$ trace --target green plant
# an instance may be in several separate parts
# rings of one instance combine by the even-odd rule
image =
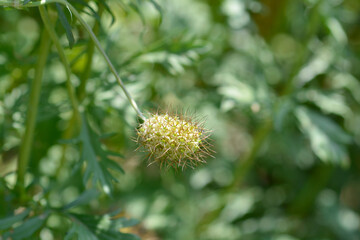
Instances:
[[[337,239],[352,240],[358,238],[360,217],[359,154],[360,85],[358,20],[360,5],[358,0],[242,0],[205,1],[201,0],[78,0],[74,1],[56,1],[43,5],[38,1],[1,1],[8,7],[0,10],[0,217],[0,236],[24,238],[57,239],[119,238],[133,237],[119,233],[135,233],[143,239],[239,239],[260,240]],[[163,109],[170,105],[178,109],[196,109],[196,115],[207,117],[205,126],[190,118],[155,112],[142,116],[129,102],[118,81],[86,29],[71,9],[67,9],[62,3],[70,3],[91,29],[120,78],[141,109]],[[27,112],[31,90],[41,80],[33,81],[42,74],[39,102],[35,122],[26,125]],[[207,129],[212,129],[211,136],[217,154],[205,164],[199,164],[208,145],[201,138]],[[16,183],[17,160],[21,151],[29,154],[24,167],[23,187]],[[21,149],[27,126],[34,124],[31,147]],[[155,164],[147,164],[145,154],[134,152],[136,147],[135,138]],[[170,167],[165,171],[158,166],[174,165],[197,167],[175,171]],[[40,65],[46,53],[47,57],[42,72]],[[189,124],[193,129],[177,128]],[[140,223],[132,227],[137,222],[124,216],[138,219]]]
[[[11,191],[11,201],[4,200],[10,207],[6,212],[11,216],[1,220],[4,226],[0,229],[5,239],[27,239],[40,235],[54,216],[67,224],[67,233],[64,239],[119,239],[136,239],[136,235],[120,233],[119,229],[132,226],[137,222],[123,218],[114,217],[118,213],[91,215],[84,211],[91,200],[98,200],[100,192],[111,197],[114,192],[113,182],[118,180],[115,174],[123,174],[124,170],[113,158],[125,158],[122,154],[107,149],[102,142],[103,138],[94,124],[94,115],[91,111],[91,104],[84,102],[88,99],[93,100],[86,91],[91,74],[95,48],[97,49],[140,120],[144,122],[140,130],[150,121],[152,126],[157,126],[153,118],[146,119],[128,90],[118,72],[96,36],[101,30],[101,18],[104,12],[108,13],[113,24],[115,20],[115,15],[106,1],[77,1],[73,3],[63,0],[48,0],[44,1],[0,1],[0,6],[7,8],[10,12],[25,10],[29,11],[44,28],[41,32],[41,39],[37,46],[38,50],[33,77],[30,87],[29,102],[27,106],[25,126],[20,147],[17,165],[15,186],[9,186],[8,180],[4,179],[4,191]],[[33,156],[39,153],[31,150],[36,142],[37,119],[42,107],[41,97],[44,90],[43,80],[46,75],[49,59],[53,58],[52,43],[64,70],[65,87],[72,111],[66,110],[69,115],[65,120],[65,127],[59,134],[63,136],[53,139],[59,143],[51,143],[43,149],[45,156],[52,147],[62,143],[61,156],[56,172],[45,178],[51,180],[51,184],[40,184],[41,174],[29,171],[29,167],[38,167],[41,157],[34,162]],[[174,116],[172,124],[180,124],[177,130],[181,135],[175,149],[172,142],[167,144],[174,149],[167,149],[162,157],[158,151],[160,146],[146,147],[150,151],[157,150],[156,157],[161,158],[160,165],[166,162],[175,167],[195,166],[198,162],[204,162],[203,158],[208,152],[206,141],[207,136],[204,130],[199,124],[181,120]],[[50,198],[51,194],[59,194],[60,189],[65,189],[71,187],[70,180],[76,173],[82,173],[82,194],[78,194],[76,199],[62,206],[55,206]],[[75,42],[74,31],[84,31],[90,38],[83,52],[78,53],[73,50],[82,45]],[[73,145],[78,149],[79,160],[75,163],[67,163],[67,156]],[[141,2],[135,4],[130,2],[122,6],[125,10],[128,6],[137,12],[144,22],[144,16],[140,10]],[[80,73],[74,72],[74,64],[78,63],[85,54],[87,59]],[[84,14],[90,11],[94,27],[92,29],[84,19]],[[61,175],[71,164],[73,168],[72,174],[64,179]],[[123,63],[123,66],[130,63],[142,54],[135,54]],[[154,1],[149,1],[157,11],[161,12],[160,6]],[[64,47],[61,36],[66,36],[69,48]],[[82,213],[70,211],[75,207],[82,208]],[[74,77],[79,77],[80,83],[74,87]],[[36,178],[29,184],[26,179],[30,175]],[[140,135],[139,139],[149,142],[144,135]],[[34,186],[39,188],[35,194],[31,191]],[[62,179],[63,183],[56,184],[57,179]],[[63,89],[55,84],[49,83],[56,88]],[[60,110],[52,116],[63,113]],[[73,52],[78,56],[72,57]],[[81,26],[74,26],[77,22]],[[58,225],[59,230],[64,228]],[[56,118],[57,123],[61,122]]]
[[[112,153],[105,150],[101,147],[96,134],[88,124],[86,113],[80,109],[79,101],[83,101],[86,84],[91,68],[94,46],[99,50],[126,96],[140,118],[146,120],[132,97],[125,87],[115,68],[89,25],[85,22],[76,8],[68,2],[63,0],[50,0],[41,2],[21,1],[1,1],[0,6],[24,9],[36,6],[39,10],[41,19],[45,27],[41,34],[41,39],[39,45],[39,53],[36,65],[34,78],[30,87],[29,103],[27,109],[25,130],[20,147],[17,165],[16,183],[13,202],[15,209],[22,207],[16,214],[1,220],[1,230],[4,239],[28,239],[40,230],[51,215],[59,215],[64,219],[70,220],[72,226],[64,239],[71,239],[77,235],[78,239],[137,239],[135,235],[120,233],[120,228],[135,225],[135,221],[129,221],[124,218],[111,218],[112,214],[95,216],[70,212],[68,210],[76,206],[84,205],[99,195],[94,189],[98,183],[105,194],[111,195],[112,191],[112,181],[117,179],[107,169],[111,169],[123,172],[122,168],[115,162],[109,159],[108,155],[123,156],[120,154]],[[53,42],[65,70],[66,80],[66,87],[72,106],[72,116],[69,121],[69,125],[64,136],[73,137],[70,143],[81,143],[81,160],[77,165],[77,170],[86,162],[86,170],[83,177],[84,185],[92,178],[92,189],[84,192],[76,200],[62,207],[53,207],[47,200],[48,190],[40,190],[40,199],[34,200],[33,196],[29,191],[30,186],[25,183],[34,137],[36,122],[40,100],[43,76],[50,51],[51,42]],[[72,76],[70,64],[54,27],[58,17],[65,30],[70,46],[75,45],[71,27],[60,5],[66,7],[76,18],[89,35],[92,41],[88,47],[89,60],[83,74],[78,96],[77,97],[71,80]],[[92,10],[96,18],[100,16],[104,8],[112,14],[107,4],[103,1],[97,2],[98,14],[88,4],[83,2],[84,6]],[[96,23],[93,31],[98,31],[100,25]],[[56,6],[57,14],[51,7],[46,5]],[[48,14],[48,9],[52,12],[52,17]],[[45,201],[44,207],[40,202]],[[102,159],[98,163],[98,158]],[[14,224],[19,225],[14,228]]]

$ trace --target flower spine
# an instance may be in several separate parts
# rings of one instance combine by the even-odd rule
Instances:
[[[152,114],[150,118],[146,119],[137,130],[138,138],[137,142],[149,152],[151,163],[157,162],[161,165],[184,168],[187,166],[193,168],[200,163],[205,162],[203,157],[210,155],[207,141],[208,135],[206,131],[200,125],[200,124],[183,119],[177,116],[171,116],[168,114]]]

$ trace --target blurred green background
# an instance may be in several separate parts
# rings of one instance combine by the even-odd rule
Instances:
[[[360,0],[198,0],[110,1],[73,1],[89,26],[101,22],[97,36],[130,91],[142,109],[148,112],[160,110],[180,111],[187,110],[206,120],[205,127],[211,130],[215,155],[197,169],[175,170],[160,169],[156,164],[148,166],[146,154],[134,151],[137,147],[133,140],[138,119],[100,54],[95,50],[92,67],[86,87],[86,96],[80,106],[85,111],[87,125],[93,132],[88,136],[93,144],[123,155],[110,158],[120,164],[126,174],[110,171],[119,182],[113,184],[111,195],[103,194],[78,211],[101,214],[119,206],[125,215],[140,221],[138,226],[125,229],[147,240],[166,239],[201,239],[292,240],[303,239],[332,240],[360,240]],[[29,84],[33,78],[41,31],[44,29],[37,8],[22,10],[1,8],[0,16],[0,218],[5,217],[19,207],[14,201],[14,172],[23,133],[29,95]],[[70,137],[64,134],[69,126],[72,110],[65,84],[65,72],[53,46],[45,69],[35,135],[27,177],[29,194],[43,206],[60,207],[75,199],[87,188],[97,186],[83,180],[84,169],[73,170],[80,160],[82,145],[63,140]],[[78,90],[89,53],[89,36],[64,7],[76,43],[70,49],[65,31],[58,20],[55,27],[71,64],[73,84]],[[37,233],[40,239],[63,239],[72,223],[53,213]],[[110,8],[97,15],[99,6],[105,10],[103,2]],[[55,12],[55,6],[48,10]]]

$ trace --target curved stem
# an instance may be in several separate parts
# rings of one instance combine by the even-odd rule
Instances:
[[[80,122],[80,118],[79,107],[75,93],[75,91],[71,83],[71,70],[63,49],[51,23],[50,17],[49,16],[44,6],[40,6],[39,8],[40,14],[46,29],[58,52],[60,58],[62,62],[65,69],[66,75],[66,83],[67,89],[73,108],[73,109],[77,124],[81,123]]]
[[[60,3],[67,5],[67,6],[76,17],[77,17],[79,21],[83,26],[89,34],[93,41],[94,41],[95,45],[103,56],[109,67],[111,71],[115,77],[120,86],[124,92],[130,103],[135,110],[138,114],[140,118],[145,119],[145,117],[140,110],[137,105],[135,101],[125,87],[125,86],[112,63],[107,55],[103,49],[100,43],[93,32],[89,25],[82,19],[80,15],[74,7],[66,2],[62,1],[64,0],[56,0]]]
[[[74,14],[81,24],[89,34],[95,45],[102,55],[107,63],[111,71],[115,77],[118,83],[124,92],[134,110],[137,112],[138,116],[144,120],[146,119],[145,117],[138,107],[135,101],[127,90],[122,80],[118,74],[116,70],[97,38],[93,32],[91,28],[83,19],[79,13],[68,1],[64,0],[42,0],[39,2],[31,2],[24,5],[21,7],[38,7],[47,4],[53,3],[57,3],[61,4],[65,6],[70,10],[72,14]],[[0,1],[0,6],[10,7],[14,7],[12,3]]]
[[[307,215],[312,206],[314,206],[314,203],[319,193],[326,185],[331,177],[333,173],[334,167],[331,165],[321,164],[318,166],[316,166],[314,170],[309,177],[306,182],[295,197],[293,201],[289,204],[288,208],[288,212],[292,215],[297,215],[295,216],[303,217]]]
[[[87,47],[87,53],[85,66],[83,71],[80,77],[80,84],[78,88],[77,95],[78,98],[80,102],[85,98],[86,89],[86,85],[90,75],[92,63],[95,47],[95,45],[93,41],[89,41]],[[100,28],[100,24],[99,21],[95,21],[95,23],[93,27],[93,30],[94,34],[97,34]],[[98,13],[100,19],[103,11],[103,6],[99,4]]]
[[[242,183],[242,181],[253,165],[257,154],[267,137],[271,132],[273,128],[273,123],[271,118],[267,119],[263,126],[257,130],[254,136],[254,140],[252,146],[252,147],[248,153],[243,161],[239,161],[235,168],[234,178],[232,182],[228,188],[227,187],[227,191],[234,191],[238,185]]]
[[[24,199],[25,195],[25,175],[31,151],[31,146],[33,141],[36,122],[36,118],[38,110],[38,106],[40,95],[41,86],[43,75],[43,71],[46,64],[46,60],[48,56],[50,45],[49,37],[48,32],[44,30],[41,38],[40,45],[40,49],[39,56],[37,64],[35,68],[35,76],[31,84],[30,97],[27,113],[26,123],[26,127],[25,131],[21,145],[20,150],[18,161],[17,176],[16,187],[20,194],[20,199]]]

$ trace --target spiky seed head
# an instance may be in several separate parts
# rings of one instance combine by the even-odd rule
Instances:
[[[177,116],[172,116],[168,114],[152,114],[150,118],[146,119],[139,127],[137,131],[138,138],[137,141],[145,150],[149,152],[151,163],[157,162],[162,166],[185,167],[187,166],[193,168],[201,162],[205,162],[203,158],[209,155],[209,148],[206,140],[208,137],[208,131],[201,127],[199,123]]]

